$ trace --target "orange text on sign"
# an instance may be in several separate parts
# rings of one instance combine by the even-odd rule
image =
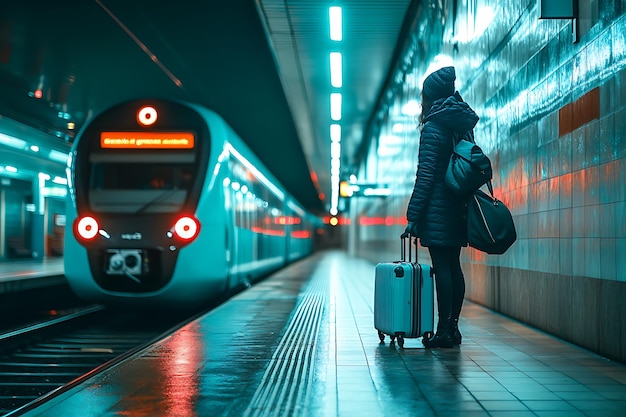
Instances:
[[[192,149],[194,146],[194,134],[187,132],[101,132],[100,137],[100,142],[101,148],[118,149]]]

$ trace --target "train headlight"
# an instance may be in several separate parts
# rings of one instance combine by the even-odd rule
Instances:
[[[87,216],[82,218],[77,222],[76,230],[79,236],[84,239],[87,240],[93,239],[99,232],[99,226],[97,221],[92,217]]]
[[[185,216],[178,219],[174,225],[174,229],[175,235],[179,238],[183,240],[188,241],[196,237],[199,230],[199,224],[197,220],[191,217]]]

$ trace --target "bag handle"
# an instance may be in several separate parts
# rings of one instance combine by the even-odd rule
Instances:
[[[403,232],[400,237],[401,241],[401,262],[412,262],[411,238],[413,238],[413,242],[415,246],[415,263],[418,259],[418,246],[416,237],[412,236],[407,232]],[[407,237],[409,240],[408,261],[406,258],[406,250],[407,242],[406,244]]]

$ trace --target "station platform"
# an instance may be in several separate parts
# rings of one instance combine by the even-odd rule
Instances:
[[[66,284],[64,276],[64,261],[62,257],[55,257],[53,258],[18,260],[13,260],[0,262],[0,294],[4,294],[17,292],[51,286],[62,285]]]
[[[463,345],[449,349],[425,349],[419,339],[407,339],[403,348],[389,343],[389,338],[382,344],[373,325],[373,263],[338,251],[324,251],[293,264],[232,298],[227,302],[126,361],[54,397],[47,403],[22,415],[29,416],[211,416],[393,416],[494,416],[626,416],[626,366],[606,359],[470,302],[465,303],[460,323]]]

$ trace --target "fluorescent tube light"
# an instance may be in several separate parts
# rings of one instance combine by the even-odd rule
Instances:
[[[342,54],[339,52],[330,52],[330,63],[331,85],[334,87],[338,88],[342,87]]]
[[[340,143],[334,142],[332,143],[331,144],[331,158],[335,158],[339,159],[341,155],[341,147]]]
[[[331,93],[330,97],[331,113],[331,118],[336,121],[341,120],[342,110],[342,94],[340,93]]]
[[[0,144],[6,145],[17,149],[23,149],[26,147],[26,143],[24,140],[16,138],[12,136],[7,135],[3,133],[0,133]]]
[[[342,41],[342,8],[337,6],[333,6],[329,8],[330,32],[330,39],[334,41]]]
[[[332,142],[340,142],[341,140],[341,125],[339,124],[331,124],[330,127],[330,137]]]

